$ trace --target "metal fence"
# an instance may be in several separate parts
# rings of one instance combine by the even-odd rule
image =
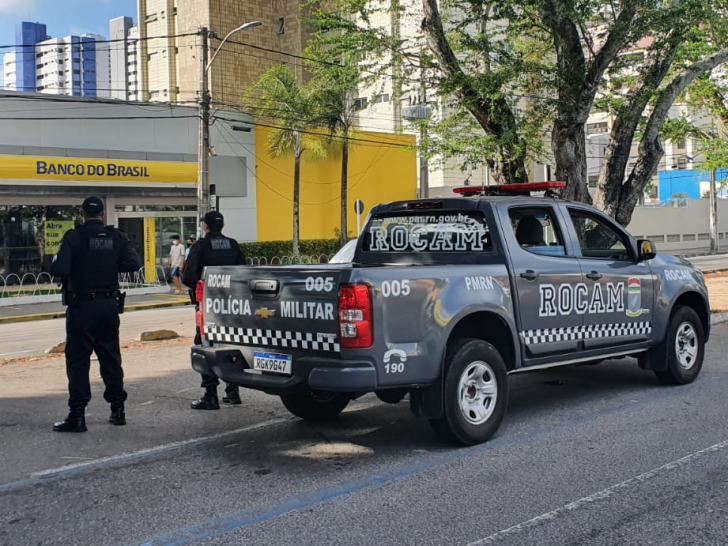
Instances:
[[[269,258],[265,257],[251,257],[247,259],[248,265],[311,265],[327,263],[333,256],[333,254],[330,255],[324,254],[318,255],[297,255],[275,256]]]

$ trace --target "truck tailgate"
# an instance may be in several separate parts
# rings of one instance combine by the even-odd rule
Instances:
[[[224,266],[207,268],[204,275],[205,285],[202,305],[206,334],[209,341],[265,348],[287,349],[291,353],[317,351],[331,353],[340,353],[337,310],[339,283],[343,266],[324,266],[258,267]]]

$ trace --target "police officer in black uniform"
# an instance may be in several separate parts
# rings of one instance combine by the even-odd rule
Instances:
[[[82,203],[81,212],[84,224],[65,233],[50,272],[63,282],[66,310],[66,363],[69,386],[69,413],[65,420],[55,423],[52,430],[59,432],[86,432],[85,408],[91,399],[89,375],[91,352],[96,353],[105,387],[104,398],[111,406],[110,422],[115,425],[126,425],[124,403],[127,395],[123,387],[123,375],[119,342],[119,313],[123,312],[124,294],[119,291],[118,273],[139,271],[141,264],[138,256],[123,233],[111,226],[105,226],[102,220],[104,211],[103,203],[98,197],[89,197]]]
[[[190,288],[190,293],[194,300],[194,293],[197,283],[202,277],[203,268],[207,266],[240,265],[245,264],[246,260],[236,240],[223,235],[224,219],[223,215],[216,211],[210,211],[204,216],[203,229],[205,236],[192,245],[184,267],[182,283]],[[201,398],[191,403],[192,409],[203,410],[216,410],[220,409],[217,391],[219,381],[217,377],[202,374],[201,386],[206,390]],[[223,403],[237,405],[242,403],[240,397],[238,387],[227,384],[226,389],[226,395],[223,399]],[[198,328],[194,344],[201,344],[201,334]],[[199,301],[194,303],[199,306]]]

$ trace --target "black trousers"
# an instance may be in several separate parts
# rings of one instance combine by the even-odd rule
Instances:
[[[205,374],[201,374],[201,387],[206,389],[211,388],[217,388],[220,382],[217,376],[209,375]],[[194,341],[194,345],[199,345],[202,343],[201,338],[201,334],[199,328],[196,328],[196,333]],[[227,383],[225,391],[229,393],[229,392],[237,390],[237,387],[233,386]]]
[[[101,376],[105,385],[104,399],[108,402],[122,401],[126,400],[127,395],[123,387],[123,373],[119,343],[119,327],[120,323],[117,302],[111,298],[79,302],[66,310],[66,364],[69,387],[69,406],[73,408],[84,408],[91,399],[91,393],[89,376],[91,352],[95,352],[99,361]]]

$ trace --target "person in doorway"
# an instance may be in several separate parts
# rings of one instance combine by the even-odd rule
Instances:
[[[83,225],[67,232],[63,237],[59,251],[52,264],[51,271],[53,276],[61,279],[66,310],[66,346],[65,351],[69,393],[69,414],[64,420],[54,424],[53,430],[59,432],[86,432],[85,408],[91,399],[89,375],[91,353],[95,352],[98,359],[105,388],[104,398],[111,406],[110,422],[117,426],[126,424],[124,404],[127,396],[123,383],[123,373],[119,342],[119,313],[123,311],[124,294],[119,291],[118,274],[122,272],[135,272],[141,268],[140,260],[124,233],[111,226],[105,226],[103,222],[104,203],[96,197],[89,197],[82,203],[81,212],[84,221]]]
[[[180,240],[178,236],[173,236],[173,243],[170,250],[170,274],[173,280],[175,287],[174,294],[182,294],[182,283],[181,278],[185,260],[185,248],[180,244]]]
[[[183,273],[183,284],[190,288],[193,297],[197,283],[202,277],[202,271],[206,266],[237,265],[245,264],[246,260],[237,241],[222,234],[222,230],[224,226],[224,218],[222,214],[216,211],[210,211],[205,215],[202,226],[205,236],[192,245]],[[201,398],[192,402],[191,407],[197,410],[216,410],[220,408],[217,391],[219,381],[217,377],[213,376],[202,375],[201,386],[206,390]],[[227,384],[226,389],[226,395],[223,399],[223,403],[237,405],[242,403],[240,397],[238,387]],[[195,344],[201,344],[201,332],[197,329],[195,340]],[[196,306],[201,304],[193,300]]]
[[[190,250],[195,241],[195,237],[193,236],[189,236],[186,240],[185,261],[186,262],[189,256]]]

